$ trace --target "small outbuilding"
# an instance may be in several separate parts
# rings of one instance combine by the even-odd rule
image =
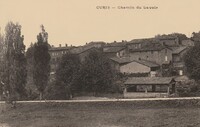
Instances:
[[[170,77],[130,77],[132,78],[128,78],[126,82],[124,84],[124,97],[127,98],[142,98],[149,97],[147,98],[154,97],[167,97],[171,94],[175,93],[175,83],[176,83],[174,79]]]

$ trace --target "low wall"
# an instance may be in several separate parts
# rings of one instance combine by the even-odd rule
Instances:
[[[168,93],[157,93],[147,92],[149,93],[141,92],[124,92],[124,98],[146,98],[155,97],[153,98],[158,97],[168,97]]]

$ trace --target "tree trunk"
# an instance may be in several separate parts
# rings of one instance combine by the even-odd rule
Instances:
[[[40,96],[39,99],[42,100],[43,98],[43,94],[44,93],[40,92]]]

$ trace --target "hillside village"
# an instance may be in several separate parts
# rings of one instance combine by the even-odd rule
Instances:
[[[120,43],[115,41],[111,43],[101,42],[94,42],[86,43],[85,45],[76,47],[67,45],[63,46],[60,43],[59,47],[54,47],[53,44],[49,50],[51,57],[51,63],[50,61],[51,69],[51,80],[53,80],[55,73],[56,69],[63,54],[71,53],[77,55],[80,59],[81,62],[83,62],[88,54],[93,50],[100,50],[105,55],[109,58],[112,68],[119,73],[126,75],[129,77],[124,83],[125,86],[124,91],[124,97],[163,97],[175,93],[175,82],[174,77],[181,77],[185,75],[185,68],[183,59],[184,55],[190,47],[194,46],[194,42],[188,38],[181,38],[175,34],[167,35],[158,36],[154,38],[136,39],[129,41],[122,40]],[[147,92],[151,92],[148,95]],[[136,94],[132,93],[136,92]]]
[[[83,63],[89,54],[93,51],[100,51],[100,53],[109,60],[110,65],[117,75],[119,74],[123,75],[124,79],[119,79],[121,89],[123,90],[123,97],[129,98],[134,97],[167,97],[176,94],[178,85],[176,84],[182,80],[188,79],[186,75],[186,70],[183,57],[189,49],[195,45],[193,39],[189,38],[182,34],[174,33],[175,34],[163,35],[159,35],[152,38],[134,39],[130,41],[123,40],[120,42],[115,41],[110,43],[101,41],[97,42],[89,42],[82,46],[68,46],[66,43],[63,47],[60,43],[59,46],[50,45],[48,50],[50,57],[50,75],[49,79],[50,83],[56,81],[56,72],[62,59],[62,56],[66,54],[72,54],[78,57],[81,63]],[[32,72],[29,68],[33,68],[33,63],[28,63],[27,70],[28,68],[28,73],[26,89],[37,93],[36,86],[34,86]],[[1,63],[3,63],[3,56],[5,49],[1,49]],[[3,70],[0,72],[3,72],[4,68],[0,68]]]

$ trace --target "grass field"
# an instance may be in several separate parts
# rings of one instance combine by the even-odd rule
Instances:
[[[8,127],[200,127],[200,105],[199,101],[192,101],[186,100],[184,101],[150,101],[128,102],[97,102],[65,103],[23,103],[17,104],[17,108],[13,109],[4,105],[5,104],[0,104],[1,108],[0,113],[0,127],[4,125]]]

